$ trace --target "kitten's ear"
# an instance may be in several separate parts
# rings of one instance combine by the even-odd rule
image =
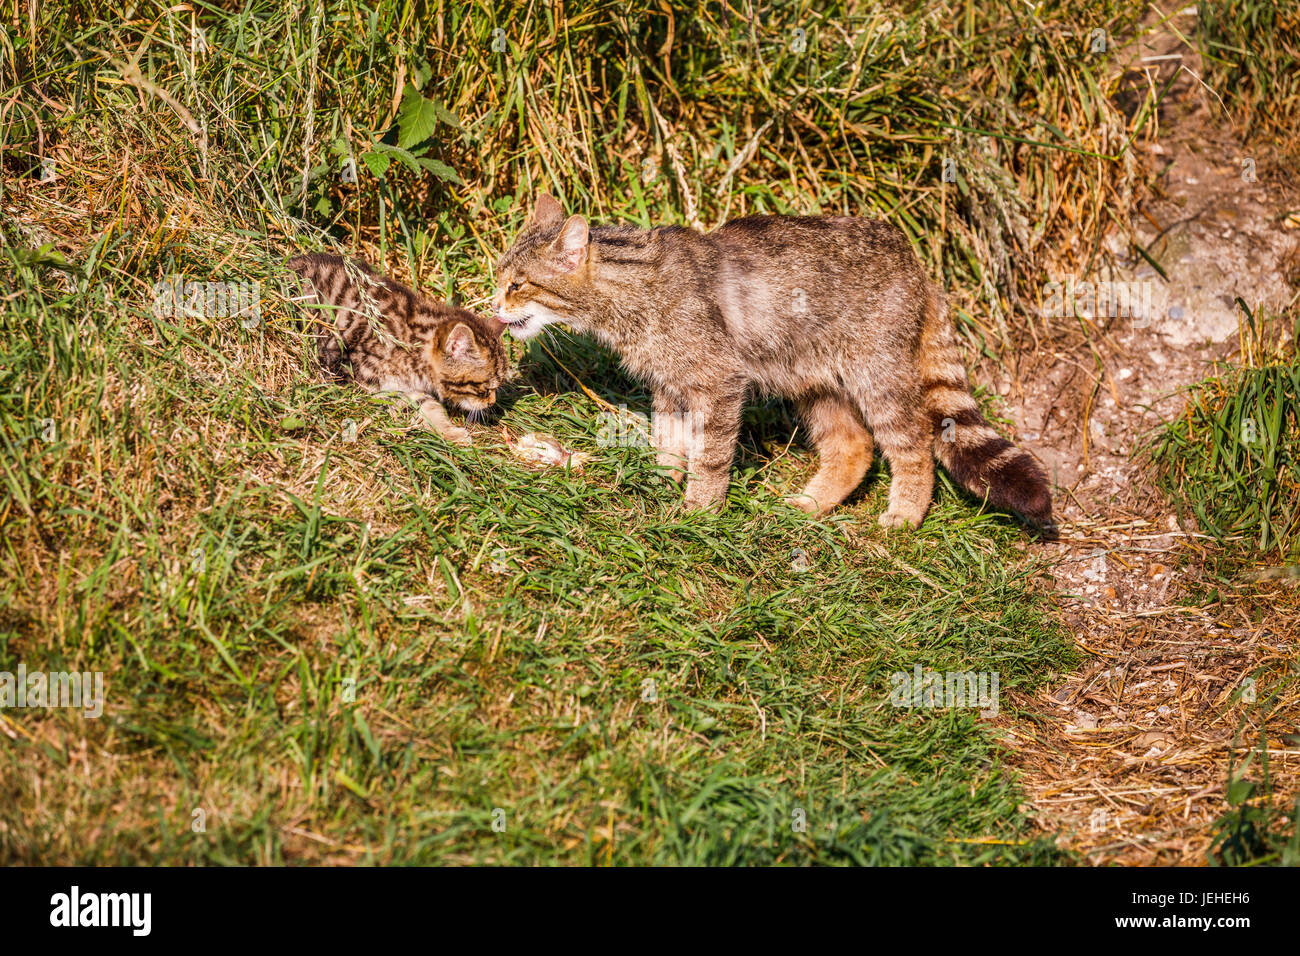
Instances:
[[[478,348],[471,328],[464,323],[457,323],[449,333],[443,348],[444,354],[450,359],[464,359],[477,352]]]
[[[560,203],[548,193],[543,192],[539,197],[525,228],[544,227],[556,225],[563,221],[563,212]]]
[[[572,215],[564,224],[554,244],[554,249],[562,264],[569,271],[574,271],[586,261],[589,244],[589,234],[587,221],[581,215]]]

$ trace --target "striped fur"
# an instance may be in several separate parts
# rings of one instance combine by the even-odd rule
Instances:
[[[507,365],[499,324],[469,311],[442,304],[377,273],[363,262],[325,254],[306,254],[291,259],[287,266],[300,277],[304,294],[301,301],[312,311],[320,363],[331,376],[350,378],[370,392],[402,391],[417,405],[426,424],[452,442],[469,444],[469,432],[451,422],[441,402],[453,403],[474,414],[494,404],[497,389],[506,377]]]
[[[1033,457],[998,434],[982,416],[969,389],[966,373],[941,294],[932,289],[927,301],[919,358],[924,405],[935,433],[935,456],[957,483],[975,496],[1041,527],[1050,526],[1052,505],[1047,476]]]
[[[676,480],[686,477],[685,503],[692,508],[717,508],[725,499],[743,405],[751,391],[793,399],[817,447],[821,466],[791,505],[820,514],[842,502],[861,483],[877,446],[891,467],[889,503],[879,522],[886,527],[919,526],[932,500],[936,454],[964,488],[1035,523],[1051,518],[1046,482],[1033,460],[997,436],[978,413],[941,301],[900,229],[883,221],[852,217],[749,216],[726,223],[708,234],[678,227],[589,226],[582,216],[565,217],[555,199],[543,195],[524,230],[497,264],[496,316],[516,337],[527,338],[554,322],[591,334],[618,353],[625,367],[653,391],[652,431],[663,469]]]

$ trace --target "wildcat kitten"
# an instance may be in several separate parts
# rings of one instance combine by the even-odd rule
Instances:
[[[892,468],[889,503],[879,522],[886,527],[920,526],[932,498],[935,456],[967,490],[1040,526],[1051,521],[1051,500],[1045,474],[1033,458],[998,435],[977,411],[941,293],[929,282],[902,231],[884,221],[849,217],[751,216],[729,222],[706,234],[687,228],[594,227],[575,214],[566,220],[557,201],[543,193],[522,233],[497,264],[496,316],[518,339],[530,338],[550,323],[563,322],[616,350],[629,371],[649,384],[653,393],[652,430],[660,461],[676,481],[687,468],[686,506],[712,507],[724,500],[746,393],[752,388],[795,400],[817,446],[821,465],[801,495],[786,501],[811,513],[826,513],[857,487],[871,464],[873,436]]]
[[[377,273],[363,262],[315,252],[290,259],[287,266],[302,278],[304,300],[322,311],[316,335],[320,362],[332,375],[343,376],[346,362],[352,379],[369,391],[401,391],[417,404],[424,422],[448,441],[469,445],[469,431],[452,423],[440,401],[454,402],[471,413],[486,409],[495,402],[495,391],[506,377],[507,365],[499,324],[463,309],[439,303]]]

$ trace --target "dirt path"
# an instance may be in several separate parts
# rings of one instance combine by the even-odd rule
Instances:
[[[1201,538],[1181,527],[1132,454],[1151,427],[1177,414],[1184,400],[1178,389],[1206,376],[1214,361],[1237,353],[1240,297],[1252,307],[1284,308],[1295,294],[1285,278],[1298,236],[1279,225],[1284,185],[1270,179],[1260,161],[1252,183],[1247,153],[1232,136],[1224,109],[1201,82],[1201,58],[1165,25],[1125,52],[1130,71],[1149,72],[1157,89],[1174,72],[1180,73],[1161,110],[1159,135],[1150,157],[1161,172],[1153,197],[1131,212],[1131,229],[1169,277],[1166,282],[1118,230],[1105,242],[1115,264],[1077,280],[1133,283],[1151,294],[1150,308],[1132,318],[1113,318],[1088,345],[1034,356],[1019,369],[1019,383],[989,381],[1013,397],[1010,410],[1023,439],[1042,456],[1056,476],[1063,539],[1044,546],[1067,619],[1089,661],[1067,680],[1021,703],[1036,713],[1036,721],[1007,721],[1006,730],[1037,821],[1096,862],[1203,864],[1215,821],[1222,814],[1229,750],[1243,746],[1238,732],[1247,709],[1233,701],[1257,668],[1292,652],[1285,637],[1229,602],[1203,609],[1182,604],[1188,584],[1200,573]],[[1276,751],[1271,768],[1295,787],[1300,754]],[[1195,34],[1194,15],[1181,14],[1171,22],[1185,37]]]

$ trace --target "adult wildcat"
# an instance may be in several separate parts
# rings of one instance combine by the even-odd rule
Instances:
[[[508,370],[499,324],[466,310],[436,302],[376,272],[363,262],[315,252],[292,258],[287,266],[301,277],[306,301],[326,313],[316,334],[320,363],[335,376],[347,374],[368,391],[401,391],[417,404],[424,422],[450,442],[470,444],[470,432],[450,421],[441,402],[452,402],[473,413],[491,407]]]
[[[888,507],[879,520],[884,527],[920,526],[931,501],[936,456],[962,487],[1040,526],[1051,521],[1051,499],[1045,474],[1033,458],[998,435],[977,410],[941,293],[929,282],[902,231],[884,221],[849,217],[751,216],[729,222],[706,234],[679,227],[589,227],[583,216],[564,217],[558,201],[543,193],[522,233],[498,263],[494,315],[520,339],[529,338],[551,323],[562,322],[616,349],[627,369],[653,389],[653,434],[661,462],[677,480],[688,469],[684,502],[691,508],[714,507],[725,498],[744,399],[750,389],[793,399],[809,427],[820,457],[820,468],[800,496],[786,500],[814,514],[829,511],[857,487],[871,463],[873,437],[892,468]]]

